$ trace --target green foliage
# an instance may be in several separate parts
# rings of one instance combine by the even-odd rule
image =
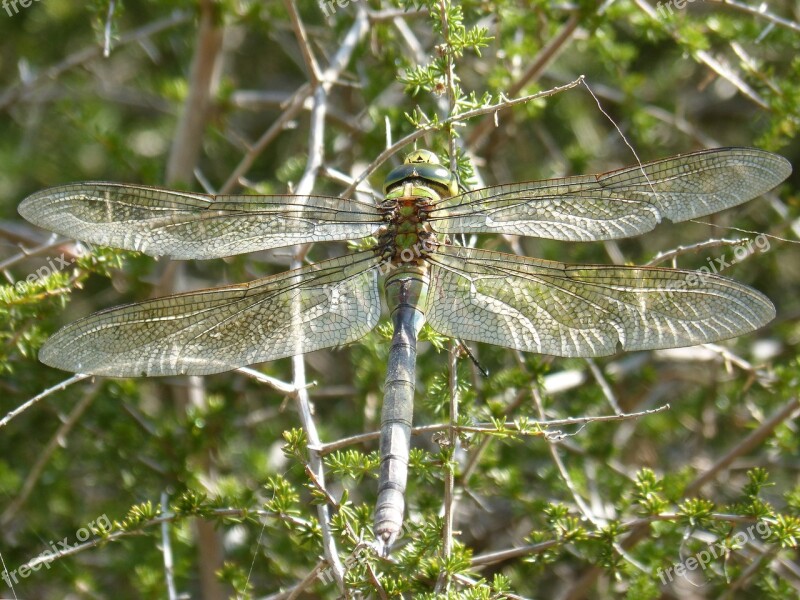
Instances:
[[[379,465],[379,458],[378,454],[374,452],[366,454],[357,450],[350,449],[343,452],[337,451],[326,458],[325,463],[331,473],[340,477],[349,477],[359,482],[365,477],[370,475],[375,472]]]
[[[154,506],[150,500],[145,502],[131,507],[127,514],[121,522],[116,523],[116,527],[124,531],[131,531],[156,518],[160,513],[159,506]]]
[[[635,501],[641,508],[643,514],[655,515],[664,511],[668,503],[662,496],[663,484],[657,478],[654,472],[650,469],[645,468],[639,471],[636,478],[636,488],[634,494]]]

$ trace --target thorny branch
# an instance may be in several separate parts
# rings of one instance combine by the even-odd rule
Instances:
[[[6,90],[0,98],[0,111],[19,100],[24,99],[26,94],[35,90],[38,86],[55,80],[65,72],[102,56],[104,48],[94,45],[72,53],[61,62],[53,66],[30,80],[24,81]],[[174,11],[170,16],[142,27],[131,32],[121,35],[117,43],[117,47],[143,40],[181,24],[188,22],[193,16],[191,11]]]
[[[697,492],[707,483],[714,479],[719,473],[723,471],[738,457],[752,450],[769,437],[780,424],[793,417],[800,406],[799,398],[793,397],[741,442],[732,448],[686,487],[683,493],[683,497],[689,497]],[[604,572],[601,567],[593,566],[586,571],[561,598],[565,600],[578,600],[586,597],[598,578]],[[622,548],[629,550],[649,535],[649,523],[638,524],[630,529],[630,533],[621,543]]]
[[[694,53],[698,60],[704,64],[718,75],[725,79],[738,89],[740,93],[761,108],[766,110],[770,109],[768,103],[749,85],[744,80],[733,68],[726,64],[706,50],[698,49]],[[652,19],[658,21],[658,15],[651,5],[643,0],[634,0],[637,6]],[[674,36],[676,35],[672,28],[666,24],[665,30]]]
[[[25,504],[53,454],[64,442],[69,433],[73,429],[84,412],[88,409],[95,398],[99,387],[95,384],[85,390],[82,399],[78,402],[46,445],[39,453],[36,462],[29,472],[21,488],[19,493],[0,515],[0,526],[6,526],[12,521],[21,507]]]
[[[454,497],[455,477],[453,461],[459,440],[455,431],[451,426],[447,433],[447,445],[444,454],[451,459],[444,466],[443,510],[444,516],[441,556],[444,564],[450,559],[453,548],[453,525],[456,502]],[[447,3],[443,0],[439,0],[439,9],[445,48],[444,50],[446,70],[447,118],[456,115],[456,80],[453,56],[449,49],[451,44],[450,35],[450,27],[447,14]],[[449,422],[452,427],[458,420],[457,348],[459,344],[454,340],[450,345],[448,366],[449,376]],[[445,129],[448,136],[448,143],[451,174],[457,172],[457,148],[456,137],[452,124]],[[441,569],[434,590],[439,593],[449,589],[450,579],[446,569]]]
[[[514,96],[521,92],[525,87],[539,78],[544,71],[558,56],[566,44],[572,37],[580,23],[579,14],[573,14],[561,28],[557,34],[543,46],[525,71],[510,87],[506,93],[510,96]],[[487,117],[480,122],[469,135],[466,145],[473,150],[479,150],[489,134],[496,125],[496,119]]]
[[[491,434],[496,433],[518,432],[520,435],[549,436],[559,439],[567,435],[560,431],[547,431],[551,427],[580,426],[598,422],[621,421],[635,419],[654,414],[670,409],[669,404],[657,408],[638,412],[584,417],[572,417],[568,418],[538,421],[534,420],[523,423],[515,421],[507,421],[502,424],[503,429],[499,429],[496,423],[478,423],[469,426],[445,424],[439,424],[419,426],[412,428],[412,435],[419,435],[452,430],[458,433]],[[379,438],[378,430],[341,439],[314,448],[320,455],[324,456],[348,446],[371,441]]]
[[[772,13],[766,3],[762,3],[757,7],[752,6],[736,0],[708,0],[711,2],[722,4],[751,15],[762,18],[772,23],[791,30],[800,33],[800,24],[794,21],[790,21]]]
[[[460,123],[481,115],[490,114],[541,98],[548,97],[578,86],[583,80],[583,75],[575,80],[566,84],[541,92],[514,99],[503,98],[500,102],[460,113],[445,120],[437,123],[424,124],[418,129],[404,137],[380,153],[340,196],[348,199],[360,184],[378,169],[392,156],[404,147],[422,137],[429,132],[444,129],[456,123]]]
[[[473,557],[471,564],[473,568],[480,568],[532,555],[539,554],[564,543],[564,540],[555,539],[519,547],[477,555]],[[670,512],[636,518],[623,522],[618,525],[620,531],[631,531],[643,527],[647,528],[652,524],[658,522],[677,522],[687,517],[679,513]],[[753,523],[757,521],[757,517],[744,517],[734,514],[713,512],[708,515],[708,519],[712,521],[739,524]],[[590,532],[589,537],[599,537],[598,532]]]
[[[296,36],[312,78],[310,89],[313,93],[309,139],[308,159],[305,171],[296,188],[296,194],[308,194],[312,192],[318,171],[323,164],[324,148],[324,132],[328,90],[346,66],[358,42],[367,30],[367,13],[360,5],[356,17],[341,46],[329,67],[320,74],[305,32],[292,0],[286,0],[285,4],[291,16]],[[296,403],[309,445],[309,467],[320,488],[325,489],[324,465],[320,455],[311,448],[321,444],[312,413],[306,383],[304,357],[299,355],[292,358],[293,374],[293,385],[296,391]],[[344,567],[339,558],[336,544],[330,524],[329,503],[323,503],[316,506],[322,531],[324,555],[332,569],[339,590],[346,595],[344,580]],[[292,269],[301,268],[308,247],[297,247],[292,263]],[[299,304],[295,309],[300,310]]]
[[[0,420],[0,428],[4,427],[13,419],[43,399],[56,392],[62,391],[73,384],[93,376],[85,374],[76,374],[56,385],[43,391],[17,407]]]

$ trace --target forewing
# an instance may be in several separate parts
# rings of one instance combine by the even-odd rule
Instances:
[[[380,311],[378,280],[380,259],[371,252],[361,252],[239,285],[190,292],[118,307],[96,313],[63,328],[47,341],[40,353],[40,360],[48,365],[72,372],[114,376],[201,375],[225,371],[247,365],[346,344],[362,337],[376,325]]]
[[[432,263],[430,292],[426,311],[428,323],[440,333],[457,338],[488,343],[543,354],[567,357],[589,357],[609,355],[619,350],[640,350],[679,347],[718,341],[750,332],[769,322],[775,316],[774,307],[765,296],[749,287],[723,277],[673,269],[607,266],[578,266],[462,247],[446,246],[427,258]]]
[[[25,199],[19,206],[19,213],[30,222],[68,237],[91,243],[144,252],[152,256],[167,256],[180,259],[207,259],[310,242],[358,239],[372,235],[383,222],[376,206],[352,200],[322,196],[265,195],[257,196],[215,196],[167,190],[154,187],[101,182],[87,182],[60,186],[38,192]]]
[[[707,215],[745,202],[775,187],[791,174],[791,164],[783,157],[752,148],[719,148],[655,161],[602,174],[493,186],[442,200],[429,214],[433,229],[441,233],[500,233],[572,241],[592,241],[627,237],[650,231],[663,219],[678,222]]]

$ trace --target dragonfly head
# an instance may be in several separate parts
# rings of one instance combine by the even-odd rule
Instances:
[[[403,164],[390,172],[387,176],[384,183],[384,193],[388,193],[390,189],[402,184],[409,179],[419,179],[431,187],[438,193],[444,197],[458,195],[458,186],[455,176],[450,171],[440,164],[439,158],[432,152],[428,150],[415,150],[406,156]]]

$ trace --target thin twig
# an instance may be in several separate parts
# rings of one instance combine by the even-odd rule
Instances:
[[[116,4],[115,0],[110,0],[108,10],[104,31],[104,36],[103,57],[108,58],[111,52],[112,22]]]
[[[295,584],[288,595],[280,596],[290,600],[294,600],[299,597],[306,588],[313,584],[318,575],[325,567],[327,563],[324,561],[320,561],[301,581]]]
[[[446,67],[446,80],[448,108],[447,118],[457,115],[456,98],[456,86],[453,59],[451,51],[449,27],[447,16],[447,4],[442,0],[440,0],[439,4],[442,27],[442,33],[444,40],[444,47]],[[450,169],[451,173],[457,173],[456,136],[451,125],[445,130],[448,135],[448,142],[450,165]]]
[[[289,15],[301,52],[304,62],[309,73],[310,81],[312,87],[316,87],[321,79],[321,75],[318,63],[311,50],[307,33],[298,13],[294,2],[285,2]]]
[[[37,566],[77,554],[105,543],[119,540],[126,537],[142,535],[142,530],[150,527],[159,526],[165,522],[171,523],[180,519],[194,518],[189,515],[177,515],[170,513],[165,513],[139,524],[135,530],[118,530],[72,546],[53,553],[48,550],[25,563],[18,571],[24,568],[35,570]],[[220,518],[231,517],[243,519],[250,519],[254,517],[275,519],[298,527],[307,528],[311,527],[311,522],[292,515],[259,509],[237,508],[224,508],[222,509],[212,509],[209,514]]]
[[[684,491],[683,497],[687,497],[696,493],[708,482],[733,462],[735,458],[753,449],[769,437],[774,431],[776,427],[791,417],[800,406],[797,397],[791,399],[786,404],[775,412],[772,416],[709,468],[688,485]],[[566,593],[561,596],[561,600],[576,600],[586,597],[603,571],[602,567],[592,566],[582,575]],[[629,550],[649,535],[649,524],[644,524],[632,528],[629,535],[621,543],[622,547]]]
[[[577,28],[580,22],[578,13],[573,13],[556,35],[545,44],[534,58],[524,73],[510,87],[506,93],[510,96],[514,96],[521,92],[529,83],[536,80],[560,53]],[[473,150],[477,150],[483,143],[496,124],[495,117],[485,119],[474,128],[467,139],[466,146]]]
[[[74,242],[53,234],[48,241],[29,250],[23,247],[21,248],[21,252],[10,257],[0,263],[0,271],[4,271],[15,264],[33,256],[47,253],[51,249],[69,245],[74,245]]]
[[[236,369],[236,371],[254,379],[260,383],[268,385],[278,391],[287,395],[296,395],[297,389],[292,385],[267,375],[249,367],[241,367]],[[307,388],[316,385],[316,382],[312,382],[306,385]]]
[[[59,63],[45,70],[32,79],[18,84],[6,90],[0,98],[0,110],[4,109],[43,82],[51,82],[55,80],[67,71],[101,56],[103,48],[94,45],[74,52]],[[194,11],[183,11],[175,10],[170,16],[152,23],[120,36],[116,47],[143,40],[168,29],[187,22],[194,17]]]
[[[724,593],[719,596],[719,600],[729,600],[736,597],[738,590],[744,587],[749,580],[758,572],[764,562],[772,559],[780,550],[780,546],[774,544],[766,553],[759,553],[757,558],[751,561],[749,565],[743,569],[737,578],[729,584]]]
[[[26,502],[55,451],[64,444],[64,441],[78,421],[94,400],[99,386],[95,384],[85,390],[83,397],[75,406],[64,421],[59,427],[46,445],[38,454],[37,460],[28,473],[19,493],[3,512],[0,518],[0,525],[4,526],[11,522],[19,510]]]
[[[775,24],[789,29],[800,34],[800,25],[796,22],[785,19],[772,13],[768,10],[769,6],[762,2],[757,8],[735,0],[709,0],[707,1],[726,5],[746,13],[763,19]]]
[[[713,343],[706,343],[702,346],[719,355],[727,362],[749,373],[751,373],[762,378],[766,378],[767,374],[763,372],[759,372],[750,362],[739,356],[727,348]]]
[[[374,23],[389,20],[394,20],[400,18],[406,20],[410,18],[425,16],[429,14],[427,7],[416,10],[399,9],[387,8],[388,9],[375,10],[369,9],[367,13],[370,22]]]
[[[313,83],[313,103],[311,111],[309,138],[308,159],[305,170],[296,188],[296,194],[308,194],[312,192],[318,171],[323,164],[324,144],[324,129],[328,90],[348,64],[356,45],[366,32],[367,20],[365,10],[359,5],[355,20],[328,68]],[[313,418],[306,384],[304,359],[301,354],[292,358],[293,376],[293,385],[296,391],[296,402],[309,447],[309,459],[308,466],[317,483],[324,491],[325,487],[324,464],[319,454],[311,448],[321,445]],[[347,595],[344,582],[344,567],[340,560],[330,521],[329,505],[325,503],[316,506],[320,523],[324,555],[330,566],[340,592]],[[292,269],[301,268],[307,247],[296,247],[292,264]],[[294,26],[299,45],[309,46],[302,30],[298,30],[299,16]],[[285,0],[290,13],[294,10],[291,0]],[[302,50],[311,57],[311,48]],[[301,310],[299,304],[294,309]]]
[[[564,543],[562,539],[554,539],[534,544],[477,555],[472,558],[471,567],[476,568],[484,567],[514,559],[541,553]],[[617,524],[618,531],[629,531],[643,527],[647,528],[652,524],[658,522],[676,522],[687,519],[686,515],[680,513],[670,512],[636,518]],[[754,523],[758,521],[758,517],[746,517],[739,515],[715,512],[708,515],[707,518],[712,521],[740,524]],[[599,531],[593,531],[588,534],[590,538],[595,538],[605,534]]]
[[[561,540],[548,540],[548,541],[530,545],[478,555],[473,557],[471,561],[471,567],[476,568],[490,565],[516,558],[538,554],[562,543]]]
[[[605,397],[616,414],[623,414],[615,395],[604,375],[592,358],[586,358],[585,360],[589,367],[590,371],[601,389]]]
[[[481,107],[452,116],[445,120],[438,123],[423,124],[415,131],[405,136],[391,146],[380,153],[340,196],[348,199],[355,191],[359,184],[370,176],[392,156],[407,145],[415,141],[431,131],[437,131],[450,126],[455,123],[465,121],[475,117],[500,111],[541,98],[551,96],[566,90],[574,88],[582,82],[583,75],[575,80],[562,86],[558,86],[542,92],[514,99],[503,98],[503,100],[497,103]]]
[[[445,424],[437,424],[413,427],[411,431],[412,435],[418,435],[448,430],[452,428],[457,433],[470,433],[483,434],[504,433],[515,431],[522,435],[542,436],[546,428],[562,426],[585,425],[597,422],[620,421],[639,418],[658,413],[670,409],[670,405],[666,404],[656,408],[637,412],[586,417],[574,417],[559,419],[536,421],[530,421],[523,424],[513,421],[508,421],[502,424],[502,431],[492,423],[480,423],[468,426]],[[379,438],[379,430],[345,438],[313,448],[322,456],[324,456],[348,446],[372,441]]]
[[[86,374],[76,374],[71,377],[33,397],[7,414],[4,418],[0,420],[0,428],[6,426],[11,420],[41,400],[58,391],[63,391],[66,387],[83,380],[92,377],[92,375]]]
[[[604,523],[596,517],[590,507],[584,502],[558,453],[557,444],[553,443],[549,437],[545,437],[551,457],[564,482],[571,494],[579,511],[583,514],[586,519],[598,527],[602,526]],[[540,392],[536,386],[533,386],[531,392],[534,399],[536,410],[541,420],[545,419],[544,403]]]
[[[761,108],[771,110],[766,101],[733,70],[730,66],[724,64],[718,59],[710,53],[702,49],[698,49],[693,51],[695,57],[713,71],[730,83],[742,93],[742,95],[748,98]],[[657,22],[662,22],[653,7],[643,0],[634,0],[637,6],[652,19]],[[664,30],[678,40],[678,36],[673,28],[669,25],[664,25]]]
[[[449,374],[449,426],[447,433],[447,453],[451,458],[448,464],[444,465],[444,491],[443,510],[444,514],[442,536],[442,549],[441,553],[444,564],[448,561],[451,556],[453,548],[453,525],[456,502],[454,491],[455,483],[455,457],[459,441],[457,433],[453,426],[458,422],[458,387],[457,370],[458,366],[457,355],[460,344],[456,341],[452,341],[449,356],[448,366]],[[440,593],[447,591],[449,587],[449,582],[446,569],[441,569],[434,591]]]
[[[441,555],[443,564],[447,564],[451,556],[453,548],[453,513],[455,509],[454,486],[455,482],[454,463],[458,438],[454,429],[450,427],[447,433],[447,446],[445,454],[451,458],[444,466],[444,483],[442,545]],[[456,98],[457,94],[453,58],[451,51],[450,32],[447,11],[449,3],[439,0],[440,19],[442,26],[442,35],[444,42],[441,48],[445,54],[447,101],[447,118],[457,115]],[[458,421],[458,403],[457,360],[458,342],[453,341],[450,348],[448,364],[449,402],[449,425],[455,425]],[[448,136],[448,149],[451,173],[457,173],[457,153],[456,136],[451,125],[445,130]],[[447,568],[440,570],[433,592],[440,594],[448,590],[450,586],[450,579]]]
[[[162,551],[164,562],[165,576],[167,587],[169,600],[177,600],[178,596],[176,591],[174,577],[174,566],[169,527],[170,523],[165,520],[161,524]],[[168,506],[168,497],[165,490],[161,495],[161,504],[162,510]]]
[[[238,184],[240,180],[248,171],[258,157],[278,135],[288,123],[292,121],[304,108],[305,103],[313,92],[312,86],[305,82],[293,95],[288,105],[278,118],[247,151],[221,188],[219,193],[224,194],[230,193]]]
[[[711,239],[685,246],[681,245],[668,251],[660,252],[652,259],[645,264],[645,266],[653,266],[668,260],[673,260],[684,254],[697,252],[711,248],[725,246],[739,246],[748,242],[748,238],[732,239],[719,238],[721,239]]]
[[[800,245],[800,240],[795,240],[778,236],[760,231],[750,230],[738,227],[727,225],[718,225],[710,222],[702,221],[698,219],[691,219],[685,222],[699,224],[707,227],[748,234],[756,236],[762,236],[769,239],[789,244]]]
[[[742,440],[730,449],[709,468],[691,482],[684,491],[684,496],[688,496],[699,492],[701,488],[729,466],[736,458],[751,451],[765,441],[781,423],[791,418],[800,407],[800,402],[797,397],[794,397]]]

